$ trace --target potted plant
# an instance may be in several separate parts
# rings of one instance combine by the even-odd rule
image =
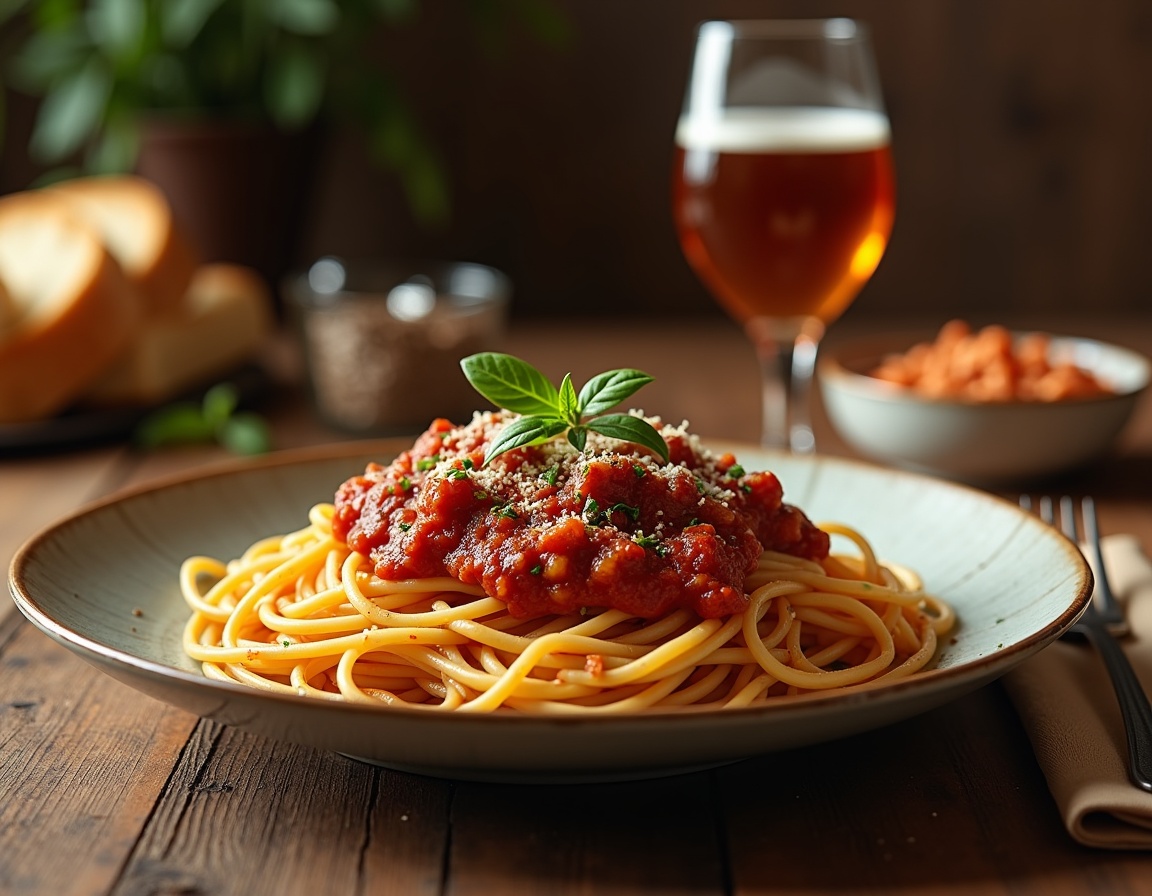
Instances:
[[[9,0],[0,3],[0,25],[11,38],[5,82],[41,100],[28,148],[34,162],[49,165],[78,160],[83,173],[137,171],[159,182],[202,240],[264,236],[288,223],[308,191],[305,167],[313,156],[316,134],[330,123],[352,123],[364,129],[372,155],[398,174],[415,217],[422,222],[439,222],[448,212],[447,182],[434,149],[368,42],[382,28],[402,26],[418,14],[419,0]],[[518,0],[514,3],[468,0],[461,9],[482,15],[514,9],[525,25],[542,37],[560,36],[564,24],[545,0]],[[203,212],[186,207],[207,200],[214,185],[227,194],[215,203],[230,217],[220,223],[219,209]],[[239,218],[247,208],[260,216],[249,222]],[[247,199],[235,192],[246,189],[258,191]]]

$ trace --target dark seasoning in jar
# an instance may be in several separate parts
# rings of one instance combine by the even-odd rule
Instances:
[[[462,356],[493,349],[503,332],[508,300],[508,284],[503,275],[489,268],[470,264],[446,265],[406,276],[377,269],[360,271],[328,257],[315,263],[306,276],[294,284],[312,392],[318,412],[330,424],[352,432],[386,434],[421,430],[435,417],[467,418],[476,407],[476,398],[458,365]]]

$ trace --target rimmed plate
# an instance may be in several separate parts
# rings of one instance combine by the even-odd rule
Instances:
[[[371,460],[387,461],[405,446],[393,440],[283,453],[236,463],[124,492],[80,510],[34,536],[13,557],[8,583],[18,608],[43,632],[111,675],[141,691],[215,721],[275,738],[332,750],[400,770],[460,779],[580,781],[654,776],[734,761],[754,755],[839,738],[908,718],[987,684],[1058,637],[1081,614],[1091,591],[1091,572],[1078,551],[1067,539],[1007,502],[977,490],[921,476],[839,459],[776,455],[748,445],[713,445],[735,452],[746,469],[774,469],[784,485],[787,500],[804,508],[815,520],[839,520],[855,526],[871,540],[880,556],[918,569],[930,589],[955,605],[961,622],[930,670],[900,682],[850,691],[788,698],[760,708],[689,713],[654,713],[592,718],[456,714],[359,706],[263,693],[243,686],[207,680],[181,650],[181,629],[188,615],[176,582],[180,562],[191,553],[231,558],[259,538],[303,527],[311,504],[332,498],[337,486]]]

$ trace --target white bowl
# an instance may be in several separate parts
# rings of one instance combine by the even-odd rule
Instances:
[[[1053,359],[1070,360],[1111,386],[1116,395],[1053,402],[942,400],[924,398],[903,387],[866,375],[886,354],[907,349],[910,343],[895,345],[874,341],[839,346],[821,357],[818,367],[820,388],[829,420],[842,439],[862,456],[892,465],[978,484],[989,484],[1038,478],[1081,467],[1107,453],[1148,386],[1152,364],[1136,351],[1090,339],[1054,336],[1051,347]]]

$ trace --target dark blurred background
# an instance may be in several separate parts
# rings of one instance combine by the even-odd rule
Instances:
[[[653,318],[720,315],[681,257],[668,211],[672,139],[697,22],[705,18],[851,16],[870,22],[895,139],[898,209],[892,243],[877,273],[849,314],[855,317],[1024,317],[1036,310],[1120,316],[1152,311],[1152,171],[1152,5],[1145,0],[870,0],[711,0],[551,0],[566,29],[561,40],[542,40],[522,28],[509,28],[497,42],[476,40],[474,19],[462,13],[459,0],[427,0],[409,22],[373,34],[370,51],[392,70],[416,117],[442,154],[452,199],[450,218],[435,227],[415,220],[395,175],[373,163],[356,129],[335,129],[319,147],[317,178],[306,191],[306,225],[292,256],[298,264],[322,254],[461,259],[493,264],[514,278],[516,317],[541,319],[610,313]],[[43,172],[25,150],[36,102],[11,92],[0,170],[0,192],[24,188]]]

